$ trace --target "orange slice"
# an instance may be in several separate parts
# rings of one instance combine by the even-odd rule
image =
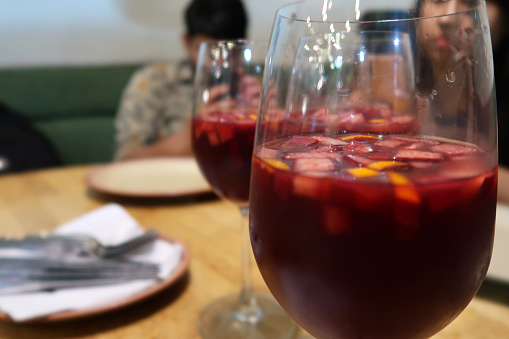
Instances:
[[[340,138],[340,139],[344,141],[355,140],[380,140],[380,138],[375,136],[369,135],[365,135],[359,134],[361,135],[351,135]]]
[[[284,170],[288,170],[290,169],[288,165],[285,163],[279,160],[267,158],[264,158],[263,161],[273,167],[279,169]]]
[[[372,119],[367,121],[369,122],[367,123],[375,124],[379,124],[384,123],[388,120],[384,119]]]
[[[373,169],[378,171],[382,171],[389,168],[407,166],[407,164],[403,162],[395,161],[378,161],[367,165],[368,168]]]
[[[412,182],[405,176],[401,174],[393,172],[388,172],[386,173],[390,180],[394,185],[410,185]]]
[[[411,181],[403,175],[398,173],[390,172],[386,172],[390,180],[395,186],[395,196],[400,200],[413,204],[418,204],[422,201],[417,191],[413,186]]]
[[[363,178],[377,176],[381,174],[377,171],[368,168],[358,167],[356,168],[352,168],[347,170],[348,173],[355,177],[359,178]]]

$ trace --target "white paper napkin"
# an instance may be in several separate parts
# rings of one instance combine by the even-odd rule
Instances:
[[[125,299],[151,287],[160,282],[155,279],[146,279],[119,284],[105,286],[63,289],[50,292],[39,292],[0,296],[0,310],[8,315],[15,321],[19,322],[64,311],[81,310],[102,306]],[[120,205],[111,203],[83,215],[58,227],[55,232],[60,234],[81,233],[92,235],[105,244],[114,245],[128,240],[142,233],[143,230],[132,216]],[[160,264],[159,278],[164,279],[169,277],[179,264],[183,253],[183,246],[177,243],[173,244],[162,240],[156,240],[152,245],[147,246],[132,254],[128,258],[149,263]]]

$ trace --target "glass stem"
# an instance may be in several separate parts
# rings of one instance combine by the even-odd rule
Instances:
[[[248,220],[249,210],[247,206],[240,207],[241,217],[241,228],[242,260],[241,264],[242,268],[242,275],[241,288],[239,298],[239,310],[237,313],[237,318],[242,321],[254,323],[260,320],[262,316],[261,310],[259,308],[254,294],[252,282],[251,267],[252,258],[249,231],[249,227]]]

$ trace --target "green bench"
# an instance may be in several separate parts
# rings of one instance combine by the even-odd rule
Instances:
[[[56,148],[64,164],[71,165],[107,162],[112,160],[114,149],[114,120],[122,92],[132,74],[140,65],[103,65],[99,66],[75,67],[57,67],[0,69],[0,101],[14,110],[20,112],[30,120],[34,126],[48,137]]]

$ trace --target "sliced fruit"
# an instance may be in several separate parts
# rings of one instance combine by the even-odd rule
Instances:
[[[311,159],[326,158],[334,160],[340,160],[340,156],[338,153],[326,152],[293,152],[291,153],[287,153],[284,157],[284,158],[289,160],[302,159]]]
[[[408,164],[404,162],[394,161],[378,161],[370,164],[366,167],[379,171],[383,171],[390,168],[390,169],[407,167],[409,166]]]
[[[346,145],[347,143],[347,142],[337,139],[329,137],[321,136],[313,136],[313,138],[317,140],[319,142],[324,145],[333,145],[337,146]]]
[[[320,188],[321,187],[319,179],[311,177],[299,175],[295,175],[293,178],[293,193],[297,195],[303,196],[312,199],[319,199],[323,193]]]
[[[357,141],[379,140],[380,140],[380,137],[369,135],[361,134],[357,134],[359,135],[350,135],[343,137],[340,138],[341,140],[346,141],[356,140]]]
[[[232,127],[231,125],[223,124],[217,124],[216,126],[217,130],[217,134],[221,143],[225,143],[231,139],[235,136],[235,131]]]
[[[418,143],[413,143],[405,147],[404,148],[404,149],[413,150],[422,150],[424,148],[424,144],[421,142],[416,142]]]
[[[350,141],[352,142],[348,145],[343,148],[346,152],[359,154],[363,154],[373,152],[373,148],[368,145],[362,143],[357,141]]]
[[[318,143],[316,139],[308,137],[298,136],[294,136],[288,140],[281,144],[281,148],[285,150],[292,150],[301,149],[308,146]]]
[[[412,122],[416,120],[415,119],[413,116],[407,115],[403,115],[401,116],[393,116],[391,119],[393,123],[400,124],[407,124]]]
[[[389,178],[392,184],[393,183],[395,185],[408,185],[413,183],[405,176],[399,173],[391,172],[387,172],[386,174]]]
[[[351,155],[346,155],[345,158],[357,164],[363,165],[367,165],[372,163],[375,161],[361,156]]]
[[[387,161],[394,161],[394,155],[391,153],[381,153],[377,152],[375,153],[371,153],[367,155],[367,159],[368,158],[374,161],[382,161],[380,160]]]
[[[309,150],[308,152],[315,153],[331,153],[335,152],[340,148],[328,146],[321,146],[323,147],[318,147],[314,149]]]
[[[431,152],[427,151],[411,150],[407,150],[403,149],[398,151],[395,155],[395,160],[407,160],[430,161],[439,161],[443,160],[443,155],[439,153]]]
[[[373,119],[366,121],[371,124],[379,124],[387,122],[387,120],[385,119]]]
[[[326,172],[333,171],[335,168],[334,162],[330,159],[324,158],[320,158],[314,157],[316,158],[300,158],[295,160],[294,166],[294,170],[298,172],[316,171],[321,172]]]
[[[207,133],[210,145],[212,146],[216,146],[220,144],[220,140],[216,130],[212,127],[207,129]]]
[[[451,155],[455,156],[459,155],[463,155],[475,152],[476,150],[475,148],[466,146],[449,144],[441,144],[439,145],[433,146],[432,145],[431,150],[438,152],[440,152],[447,155]]]
[[[420,169],[424,169],[429,168],[433,166],[433,163],[431,162],[423,162],[413,161],[409,163],[413,168]]]
[[[378,176],[381,174],[379,172],[371,169],[362,167],[357,167],[359,168],[352,168],[347,170],[347,173],[357,178],[364,178]]]
[[[395,135],[390,137],[392,138],[390,139],[400,140],[405,142],[414,143],[417,141],[417,140],[418,139],[407,136]]]
[[[262,147],[257,154],[258,156],[259,157],[265,159],[275,159],[277,158],[279,154],[279,150],[263,147]]]
[[[388,175],[390,181],[395,185],[394,189],[395,193],[395,197],[401,201],[412,204],[420,204],[421,198],[416,189],[408,178],[403,175],[399,173],[391,172],[387,172],[387,177]]]
[[[391,139],[387,139],[385,140],[381,140],[374,143],[375,146],[387,148],[395,148],[400,146],[404,144],[405,142],[403,141]]]
[[[336,206],[325,206],[323,212],[326,229],[327,232],[334,235],[346,233],[350,230],[350,218],[349,211],[344,208]]]
[[[284,170],[289,170],[290,168],[287,164],[282,161],[276,159],[268,158],[264,158],[263,161],[272,167],[277,169]]]

